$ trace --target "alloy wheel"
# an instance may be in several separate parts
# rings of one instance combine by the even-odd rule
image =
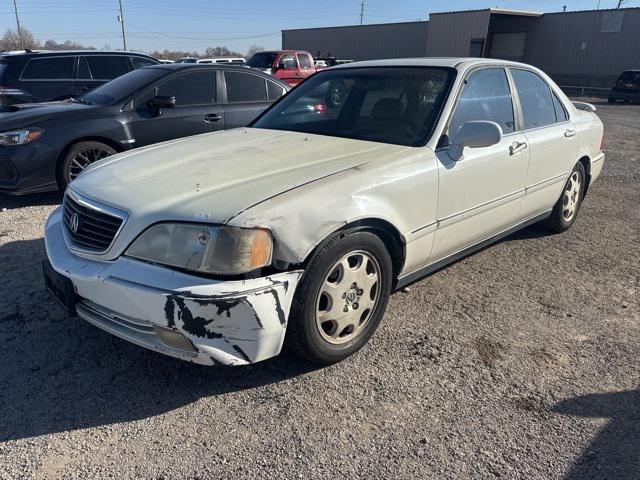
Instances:
[[[581,198],[582,182],[582,178],[579,171],[574,171],[571,176],[565,188],[563,199],[563,217],[566,222],[571,221],[575,215]]]
[[[86,167],[95,162],[111,155],[111,152],[105,150],[93,148],[79,151],[71,160],[68,173],[69,181],[74,180]]]
[[[354,251],[346,254],[336,262],[330,269],[322,284],[316,300],[316,324],[319,332],[323,339],[334,345],[345,343],[355,338],[363,329],[371,317],[380,298],[381,269],[376,259],[366,251]]]

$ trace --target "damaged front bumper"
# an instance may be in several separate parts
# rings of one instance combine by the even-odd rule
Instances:
[[[63,237],[60,207],[49,217],[45,229],[45,242],[48,258],[54,270],[71,281],[76,295],[75,309],[80,317],[108,332],[138,345],[178,358],[205,365],[241,365],[261,361],[279,354],[283,343],[291,302],[302,271],[285,272],[265,277],[232,281],[220,281],[187,274],[125,257],[107,262],[90,260],[73,255],[68,249]]]

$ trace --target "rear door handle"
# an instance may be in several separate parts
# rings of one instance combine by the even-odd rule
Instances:
[[[510,155],[514,155],[518,154],[522,152],[528,148],[528,146],[526,142],[513,142],[513,143],[509,148]]]
[[[575,136],[577,133],[578,132],[574,129],[568,129],[564,132],[564,136],[568,138],[571,137]]]
[[[205,122],[211,122],[209,123],[216,122],[222,119],[222,115],[218,114],[206,114],[204,118]]]

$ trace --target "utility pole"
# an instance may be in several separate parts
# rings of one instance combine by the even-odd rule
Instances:
[[[123,46],[123,50],[127,51],[126,42],[125,29],[124,24],[123,7],[122,0],[119,0],[119,4],[120,14],[118,18],[121,24],[122,38]]]
[[[17,27],[17,32],[21,49],[24,49],[24,44],[23,42],[21,29],[19,19],[16,1],[17,0],[13,0],[14,9]]]
[[[624,2],[624,0],[619,0],[618,3],[617,7],[618,9],[621,8],[621,7]]]
[[[364,1],[361,1],[360,21],[360,25],[364,24],[363,23],[364,5]]]

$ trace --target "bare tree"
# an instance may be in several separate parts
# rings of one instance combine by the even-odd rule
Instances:
[[[209,47],[205,49],[204,56],[207,57],[223,57],[227,56],[242,57],[242,54],[234,51],[229,50],[226,46],[219,46],[215,47]]]
[[[9,50],[31,49],[31,50],[40,48],[40,44],[30,31],[22,27],[21,29],[22,46],[17,31],[10,29],[8,29],[0,39],[0,50],[11,51]]]
[[[262,46],[256,45],[251,45],[247,52],[246,57],[247,58],[249,58],[254,54],[261,51],[264,51],[264,48]]]
[[[96,49],[91,46],[85,46],[76,42],[68,40],[62,43],[59,43],[52,39],[49,39],[44,44],[44,48],[48,50],[68,50],[91,49]]]

